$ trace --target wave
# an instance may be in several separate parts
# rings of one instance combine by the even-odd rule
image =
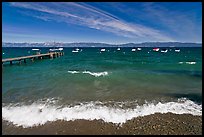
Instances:
[[[104,71],[106,72],[97,72],[83,71],[84,72],[76,71],[68,71],[68,72],[73,74],[78,73],[89,74],[96,77],[103,76],[109,75],[108,74],[108,72]]]
[[[84,73],[92,75],[96,77],[103,76],[109,75],[108,74],[108,72],[94,72],[86,71],[81,72]]]
[[[156,104],[147,102],[142,105],[135,105],[134,108],[130,108],[114,107],[108,106],[101,102],[95,102],[81,103],[77,105],[64,106],[64,107],[55,104],[51,104],[47,102],[43,103],[36,102],[30,105],[16,105],[16,104],[4,106],[2,108],[2,119],[11,122],[17,126],[22,126],[25,128],[35,126],[42,125],[50,121],[50,122],[58,120],[72,121],[78,119],[93,120],[97,120],[101,119],[105,122],[111,122],[117,124],[122,124],[129,120],[140,116],[144,116],[156,113],[167,113],[169,112],[177,114],[189,114],[201,116],[202,114],[202,103],[200,106],[192,101],[185,98],[181,98],[174,102],[170,102],[162,103],[160,102]]]
[[[68,72],[73,74],[77,73],[81,73],[78,71],[68,71]]]

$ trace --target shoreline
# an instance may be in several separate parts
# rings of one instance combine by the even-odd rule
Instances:
[[[84,120],[64,121],[60,120],[52,122],[47,122],[46,124],[29,128],[16,127],[12,123],[2,120],[2,135],[15,134],[21,135],[26,134],[31,135],[29,134],[42,135],[40,134],[48,135],[52,135],[50,134],[57,135],[202,135],[202,116],[194,116],[190,114],[178,114],[168,113],[164,114],[156,113],[151,115],[140,117],[134,118],[121,125],[122,126],[115,124],[111,123],[107,123],[101,120],[94,120],[90,121],[88,120]]]

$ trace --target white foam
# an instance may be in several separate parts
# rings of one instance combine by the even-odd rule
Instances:
[[[14,105],[6,106],[2,107],[2,116],[3,120],[7,120],[17,126],[30,127],[44,124],[49,121],[63,120],[68,121],[72,121],[77,119],[92,120],[96,119],[97,120],[101,119],[106,122],[111,122],[117,124],[122,124],[129,120],[136,117],[149,115],[156,113],[167,113],[169,112],[177,114],[189,114],[201,116],[202,114],[202,105],[195,104],[194,102],[186,99],[180,99],[176,102],[172,102],[162,103],[160,102],[156,104],[150,103],[146,103],[140,106],[138,104],[134,109],[130,109],[115,108],[102,105],[104,103],[91,102],[83,104],[72,106],[62,107],[47,103],[41,104],[43,103],[34,103],[30,105],[24,105],[18,106]]]
[[[108,74],[108,72],[104,71],[106,72],[95,72],[85,71],[79,72],[81,71],[67,71],[70,73],[74,74],[78,73],[89,74],[96,77],[103,76],[107,76]]]
[[[73,74],[77,73],[81,73],[78,71],[68,71],[68,72]]]
[[[86,71],[81,72],[84,73],[89,74],[96,77],[102,76],[104,76],[108,75],[108,72],[94,72]]]

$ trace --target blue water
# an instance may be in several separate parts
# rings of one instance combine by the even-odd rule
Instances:
[[[49,102],[52,107],[56,105],[56,108],[45,109],[45,117],[49,114],[52,117],[56,116],[54,120],[62,118],[61,113],[62,111],[65,119],[84,119],[81,117],[68,117],[73,110],[72,116],[79,114],[87,115],[93,118],[103,118],[107,121],[114,122],[107,118],[106,111],[110,116],[119,115],[110,109],[119,106],[121,109],[121,102],[126,104],[122,108],[135,108],[135,106],[141,106],[148,102],[158,103],[159,102],[164,103],[164,106],[156,105],[154,111],[159,112],[164,110],[169,112],[182,113],[201,114],[202,108],[202,94],[202,48],[180,48],[180,52],[174,52],[175,48],[168,48],[168,53],[155,52],[150,48],[145,47],[140,51],[132,52],[130,48],[123,48],[119,51],[115,48],[106,48],[106,52],[100,52],[100,48],[81,48],[77,54],[71,51],[76,48],[64,48],[64,56],[52,59],[35,60],[34,62],[28,61],[19,65],[18,62],[11,65],[9,63],[2,66],[2,90],[3,118],[19,125],[29,126],[33,124],[32,121],[21,122],[27,119],[32,119],[33,115],[29,115],[42,104],[46,105]],[[2,57],[7,58],[34,54],[30,48],[2,48]],[[143,106],[144,113],[138,113],[143,111],[134,110],[138,115],[151,114],[152,110],[148,106]],[[92,102],[102,104],[106,107],[102,110],[98,112],[101,108],[95,107],[91,105],[91,111],[89,106]],[[79,110],[74,107],[72,110],[64,112],[61,108],[74,106],[82,103]],[[35,123],[41,123],[46,119],[38,116],[38,111],[36,111]],[[123,118],[118,118],[120,122],[130,117],[126,113],[121,110]],[[181,98],[185,99],[182,107],[177,103]],[[50,49],[46,48],[40,48],[42,53],[45,53]],[[52,104],[49,100],[57,100],[57,103]],[[113,106],[107,109],[106,106]],[[14,112],[17,118],[13,117]],[[170,104],[167,102],[176,102]],[[9,108],[10,105],[15,107]],[[146,113],[149,108],[151,110]],[[35,103],[38,105],[31,105]]]
[[[202,53],[201,48],[182,48],[179,53],[175,52],[173,47],[166,53],[156,52],[152,51],[152,48],[144,48],[140,51],[132,52],[130,48],[123,48],[119,51],[114,48],[106,48],[106,52],[100,52],[100,48],[83,48],[81,52],[76,53],[72,53],[73,48],[64,48],[65,55],[58,58],[52,59],[36,60],[35,62],[27,61],[27,63],[18,64],[11,66],[8,64],[3,66],[2,79],[2,86],[3,102],[13,102],[34,100],[47,97],[60,97],[66,100],[83,100],[87,101],[98,100],[115,100],[154,99],[158,99],[165,96],[172,98],[175,98],[177,94],[187,96],[191,94],[199,97],[194,99],[200,102],[202,87]],[[14,57],[33,54],[31,48],[3,48],[3,58]],[[77,71],[81,72],[86,71],[93,72],[107,72],[108,76],[103,76],[95,77],[92,75],[82,73],[74,74],[67,72],[70,71]],[[44,53],[49,50],[46,48],[41,48],[41,52]],[[187,62],[196,62],[191,64]]]

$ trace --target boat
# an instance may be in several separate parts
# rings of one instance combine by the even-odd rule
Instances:
[[[132,49],[132,52],[135,52],[136,50],[137,49]]]
[[[138,51],[142,50],[140,49],[142,48],[137,48]]]
[[[31,49],[34,51],[39,51],[39,49]]]
[[[175,49],[175,52],[180,52],[180,49]]]
[[[166,49],[162,49],[161,52],[165,53],[169,50]]]
[[[80,52],[77,50],[72,50],[73,54],[74,53]]]
[[[58,50],[62,51],[63,49],[64,48],[59,48]]]
[[[158,52],[159,50],[159,48],[153,48],[153,52],[154,51]]]
[[[32,49],[32,51],[37,51],[35,53],[36,55],[40,54],[40,49],[34,49],[36,48]]]
[[[59,49],[49,49],[49,51],[57,51]]]
[[[101,49],[101,52],[104,52],[105,50],[106,49]]]
[[[117,48],[118,51],[120,51],[120,48]]]

